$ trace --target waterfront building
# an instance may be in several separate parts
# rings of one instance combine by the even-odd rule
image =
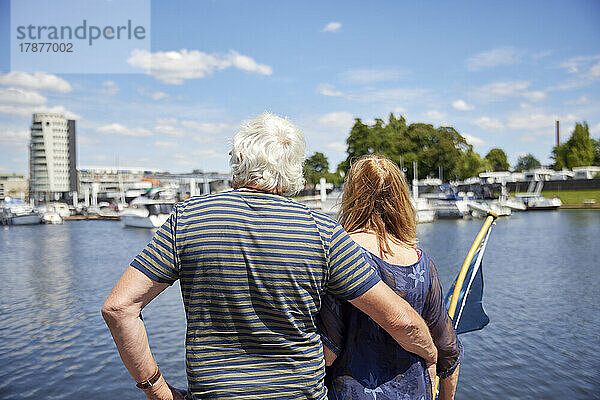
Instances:
[[[55,200],[67,200],[77,191],[76,152],[76,143],[75,120],[70,120],[58,113],[34,113],[32,122],[29,149],[29,171],[30,175],[29,184],[30,198],[37,203]]]
[[[5,199],[5,197],[17,198],[25,200],[28,198],[28,182],[26,178],[22,175],[16,174],[0,174],[0,201]]]

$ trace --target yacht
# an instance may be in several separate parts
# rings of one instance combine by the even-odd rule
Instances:
[[[557,210],[563,204],[559,197],[547,198],[540,195],[522,195],[518,197],[520,197],[524,202],[526,204],[527,210]]]
[[[32,206],[26,203],[21,199],[14,199],[6,196],[0,216],[1,223],[8,225],[33,225],[41,223],[41,216]]]
[[[174,203],[176,202],[176,193],[169,190],[153,189],[144,195],[133,199],[128,207],[118,213],[124,227],[151,228],[149,229],[157,228],[164,224],[167,220],[172,211]]]

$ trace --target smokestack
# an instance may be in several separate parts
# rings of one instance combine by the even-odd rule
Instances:
[[[556,124],[556,145],[559,146],[560,146],[560,135],[559,122],[557,119]]]

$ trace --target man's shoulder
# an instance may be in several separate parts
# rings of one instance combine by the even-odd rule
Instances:
[[[212,204],[210,203],[216,204],[220,202],[234,201],[238,200],[233,191],[225,191],[223,192],[194,196],[180,202],[176,204],[177,209],[183,211],[196,208],[205,205]]]

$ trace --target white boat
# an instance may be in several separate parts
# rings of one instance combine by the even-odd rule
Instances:
[[[507,207],[514,211],[523,211],[527,210],[527,207],[523,200],[519,198],[512,197],[502,198],[502,196],[499,200],[499,204],[503,207]]]
[[[124,227],[150,228],[157,228],[165,223],[172,211],[175,200],[174,196],[170,191],[156,190],[156,189],[143,196],[138,197],[133,200],[128,208],[122,209],[124,210],[118,213]]]
[[[42,216],[42,222],[48,224],[59,224],[63,223],[63,219],[59,213],[54,211],[46,211]]]
[[[41,223],[41,217],[39,213],[35,211],[33,207],[25,202],[21,199],[13,199],[7,196],[4,201],[4,206],[3,206],[0,219],[4,225],[33,225]]]
[[[520,196],[526,204],[528,210],[533,210],[537,211],[544,210],[556,210],[562,205],[562,201],[557,197],[551,198],[547,198],[540,195],[535,195],[531,196]]]
[[[60,202],[52,202],[54,203],[50,203],[46,206],[47,211],[53,211],[59,214],[59,215],[62,219],[67,218],[71,215],[71,211],[69,208],[68,204]]]
[[[492,212],[498,216],[508,216],[512,214],[512,209],[508,207],[502,205],[498,200],[484,201],[480,201],[470,200],[468,202],[468,206],[471,210],[472,216],[478,218],[482,218],[487,216],[488,212]]]

